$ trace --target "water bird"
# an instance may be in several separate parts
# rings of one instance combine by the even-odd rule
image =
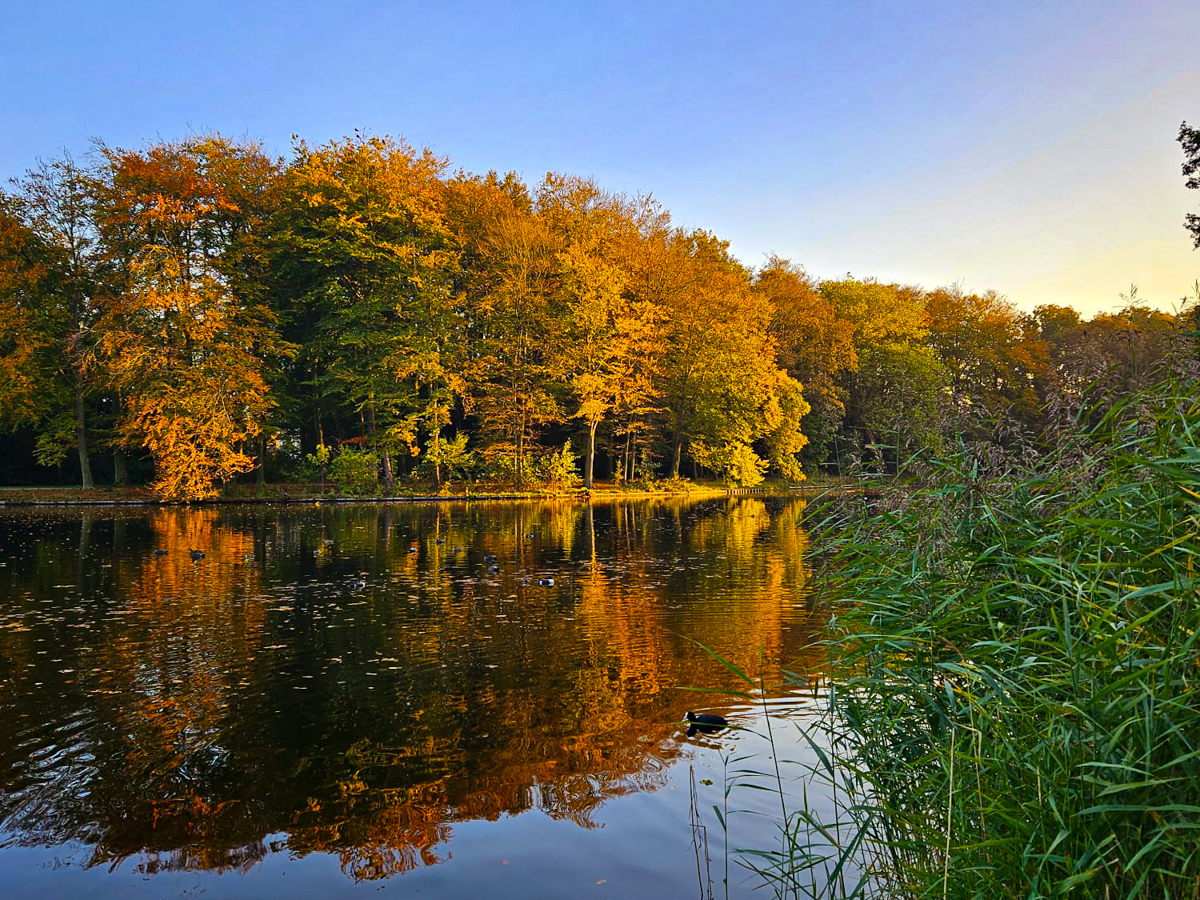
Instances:
[[[496,562],[499,558],[494,554],[485,554],[483,558],[484,562],[489,563]]]
[[[189,552],[190,558],[195,561],[205,558],[205,552],[201,550],[194,549],[190,549]]]
[[[458,553],[462,552],[462,548],[457,546],[452,548],[452,552],[454,553]]]
[[[492,564],[494,565],[489,565],[487,570],[489,574],[499,574],[500,569],[498,565]]]
[[[550,577],[543,577],[538,579],[538,585],[543,587],[547,587],[554,586],[555,582],[554,578]]]
[[[688,710],[684,719],[690,724],[686,736],[691,737],[698,733],[711,734],[729,726],[729,722],[723,717],[719,715],[702,713],[698,714]]]
[[[153,549],[153,556],[164,556],[168,555],[168,551],[164,549],[158,548]]]
[[[445,543],[445,539],[441,538],[437,538],[436,540],[435,538],[435,544],[440,545],[444,544]]]
[[[360,590],[366,587],[365,581],[359,580],[355,580],[351,582],[350,586],[352,590]]]
[[[535,535],[534,533],[530,532],[524,536],[528,539],[534,539]]]
[[[408,549],[408,553],[411,554],[415,554],[419,551],[417,546],[410,546]]]

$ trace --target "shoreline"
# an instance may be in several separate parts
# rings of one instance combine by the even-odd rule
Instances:
[[[405,494],[371,497],[329,496],[322,495],[217,497],[203,500],[185,501],[162,500],[152,496],[100,497],[91,496],[75,498],[60,496],[71,491],[82,493],[80,488],[0,488],[0,508],[57,507],[178,507],[244,505],[328,505],[377,504],[415,504],[493,502],[556,499],[586,502],[657,498],[686,498],[705,499],[736,496],[776,496],[804,494],[814,495],[831,491],[854,493],[869,488],[866,484],[821,483],[747,488],[697,486],[690,490],[619,490],[608,488],[566,491],[495,491],[456,494]],[[35,495],[43,491],[57,496],[41,500]],[[128,489],[126,493],[140,493],[140,489]],[[113,490],[102,488],[95,493]]]

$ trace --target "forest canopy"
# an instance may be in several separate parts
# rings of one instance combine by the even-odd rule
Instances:
[[[0,195],[0,421],[9,449],[0,465],[3,483],[151,483],[163,499],[206,499],[237,480],[337,481],[352,490],[393,492],[398,482],[436,487],[464,481],[526,486],[707,477],[751,487],[769,477],[794,482],[813,472],[887,471],[912,453],[939,451],[956,438],[1036,447],[1055,417],[1076,414],[1084,400],[1127,394],[1153,381],[1182,357],[1194,358],[1194,305],[1170,315],[1140,304],[1131,290],[1125,309],[1084,320],[1068,307],[1046,305],[1026,314],[998,293],[970,294],[954,285],[930,289],[863,278],[814,279],[796,262],[773,256],[755,268],[734,258],[727,242],[707,230],[679,227],[657,200],[611,193],[587,178],[553,173],[532,185],[515,174],[454,171],[446,159],[395,138],[358,135],[316,146],[298,140],[287,159],[271,157],[259,143],[206,135],[127,149],[98,144],[83,162],[67,155],[40,164]],[[1184,125],[1185,175],[1195,182],[1196,137]]]

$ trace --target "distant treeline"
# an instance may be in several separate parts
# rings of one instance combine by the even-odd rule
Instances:
[[[450,171],[447,161],[395,139],[357,136],[315,147],[298,142],[289,160],[272,158],[257,144],[208,135],[129,150],[98,144],[85,163],[66,156],[40,164],[0,197],[0,425],[6,433],[0,476],[5,483],[152,481],[165,498],[203,498],[233,479],[324,480],[332,469],[353,484],[482,480],[520,485],[577,478],[625,481],[714,476],[748,486],[770,475],[794,481],[819,468],[839,473],[891,467],[900,456],[959,437],[1035,446],[1049,418],[1076,413],[1085,392],[1126,394],[1156,379],[1175,357],[1194,353],[1193,307],[1178,317],[1137,304],[1084,321],[1071,308],[1047,305],[1023,314],[998,294],[922,288],[851,278],[818,282],[784,258],[748,268],[711,232],[678,228],[657,201],[608,193],[586,178],[551,174],[534,187],[516,177]]]

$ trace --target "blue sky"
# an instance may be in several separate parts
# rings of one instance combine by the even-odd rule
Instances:
[[[317,143],[360,129],[403,136],[473,170],[514,169],[533,182],[549,169],[593,176],[607,189],[658,196],[682,225],[705,227],[732,241],[737,256],[752,265],[774,251],[827,278],[850,272],[929,285],[960,281],[970,290],[999,289],[1024,308],[1045,302],[1070,303],[1085,312],[1114,307],[1133,282],[1144,300],[1168,308],[1200,277],[1200,260],[1181,225],[1185,211],[1200,211],[1200,193],[1183,189],[1176,133],[1182,118],[1200,125],[1200,2],[986,3],[400,3],[328,5],[298,1],[290,3],[5,3],[6,48],[0,59],[0,175],[11,176],[63,148],[81,152],[93,136],[124,146],[211,130],[260,138],[273,152],[287,153],[292,133]]]

